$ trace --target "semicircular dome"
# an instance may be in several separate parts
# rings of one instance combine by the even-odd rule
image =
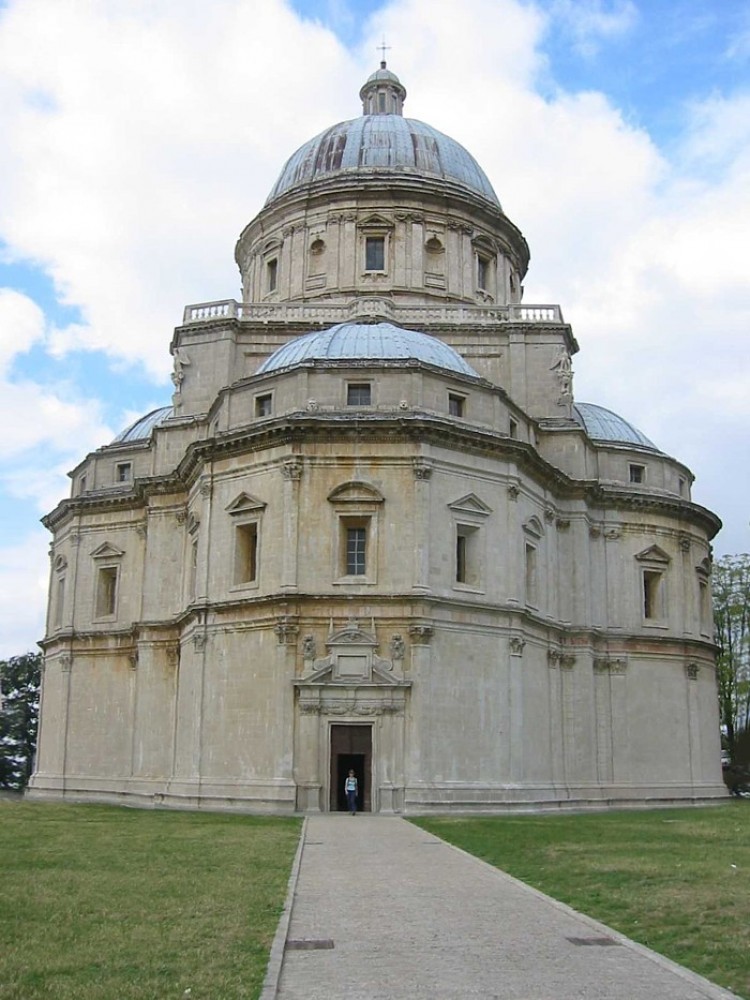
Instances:
[[[154,410],[139,418],[116,436],[112,444],[128,443],[149,438],[156,427],[173,415],[173,406],[166,406]]]
[[[310,361],[379,360],[419,361],[454,372],[474,377],[479,376],[454,349],[436,338],[426,334],[401,328],[388,323],[365,324],[343,323],[322,331],[317,331],[294,339],[281,346],[259,367],[258,374],[271,372]]]
[[[581,424],[591,439],[616,443],[632,444],[658,451],[657,446],[638,429],[619,415],[610,410],[595,404],[579,402],[573,405],[573,417]]]
[[[289,158],[267,200],[267,205],[289,190],[335,174],[365,170],[383,170],[431,176],[463,185],[500,207],[499,201],[487,177],[472,155],[456,141],[421,121],[405,118],[398,114],[373,114],[338,123],[308,141]]]

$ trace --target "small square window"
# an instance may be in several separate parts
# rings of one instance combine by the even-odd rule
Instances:
[[[371,405],[371,385],[368,383],[349,383],[347,386],[347,406],[367,406]]]
[[[125,463],[118,463],[116,467],[116,482],[123,483],[130,482],[132,478],[132,463],[129,462]]]
[[[271,415],[272,411],[272,394],[268,394],[260,395],[255,398],[255,413],[256,417],[263,417]]]
[[[365,241],[365,271],[385,271],[385,237],[367,237]]]
[[[448,408],[450,416],[460,417],[464,417],[465,397],[452,393],[448,393]]]
[[[268,261],[266,266],[267,280],[267,288],[268,292],[276,291],[278,278],[278,260],[275,258]]]
[[[646,475],[646,469],[644,465],[630,464],[629,469],[629,481],[633,484],[641,484],[645,483]]]

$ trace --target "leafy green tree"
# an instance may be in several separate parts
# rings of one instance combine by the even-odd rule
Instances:
[[[740,554],[721,558],[714,564],[712,578],[714,610],[715,638],[717,646],[717,669],[721,723],[726,736],[729,751],[734,761],[738,735],[750,727],[750,554]]]
[[[42,653],[29,653],[0,662],[0,690],[2,694],[2,705],[0,709],[0,787],[17,790],[25,788],[31,776],[36,747],[42,659]]]

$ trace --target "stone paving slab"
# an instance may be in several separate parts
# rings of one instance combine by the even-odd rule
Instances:
[[[308,818],[276,996],[282,1000],[467,1000],[471,998],[514,1000],[727,1000],[734,995],[425,832],[402,819],[380,816],[336,814]]]

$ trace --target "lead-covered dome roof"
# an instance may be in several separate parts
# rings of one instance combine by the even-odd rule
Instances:
[[[259,367],[258,374],[271,372],[308,362],[326,362],[351,360],[396,361],[419,361],[453,372],[474,377],[479,376],[453,348],[432,336],[386,323],[367,324],[343,323],[325,330],[313,332],[294,339],[281,346]]]
[[[657,446],[638,429],[622,417],[610,410],[595,404],[579,402],[573,405],[573,415],[577,422],[582,425],[590,437],[594,440],[636,445],[658,451]]]
[[[112,443],[117,444],[128,443],[149,438],[155,427],[160,425],[173,415],[173,406],[166,406],[154,410],[139,418],[116,436]]]
[[[266,205],[287,192],[335,175],[352,174],[362,171],[433,177],[458,184],[473,191],[500,208],[500,203],[485,173],[467,150],[456,141],[423,122],[403,117],[403,107],[407,91],[383,59],[378,70],[372,73],[360,90],[363,112],[361,117],[333,125],[301,146],[287,161],[267,200]]]
[[[394,114],[373,114],[333,125],[300,147],[287,161],[267,200],[268,204],[288,191],[326,177],[365,170],[385,171],[434,177],[464,185],[500,208],[500,203],[486,175],[471,154],[456,141],[426,123]]]

